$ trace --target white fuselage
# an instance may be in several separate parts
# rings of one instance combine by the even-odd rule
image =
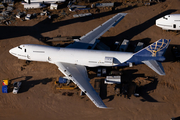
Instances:
[[[172,15],[167,15],[163,17],[156,20],[156,26],[160,27],[165,30],[180,30],[180,14],[170,14]]]
[[[133,55],[133,53],[123,52],[107,51],[95,50],[83,49],[63,48],[47,46],[39,45],[34,45],[24,44],[26,45],[21,45],[17,47],[11,49],[9,52],[20,59],[32,61],[40,61],[54,63],[61,62],[80,65],[91,67],[102,66],[114,66],[125,62],[130,59]]]

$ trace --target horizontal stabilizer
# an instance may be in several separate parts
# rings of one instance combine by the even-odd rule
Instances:
[[[165,75],[165,74],[162,64],[160,62],[153,60],[149,60],[151,61],[141,61],[153,70],[158,74],[161,75]]]

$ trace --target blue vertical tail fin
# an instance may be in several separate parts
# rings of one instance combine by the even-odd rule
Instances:
[[[135,56],[139,56],[154,57],[158,57],[163,56],[163,55],[165,52],[170,42],[170,40],[165,39],[161,39],[157,41],[148,46],[143,49],[139,51],[134,54]]]
[[[134,56],[138,57],[136,58],[140,58],[142,59],[142,61],[141,62],[145,64],[150,68],[156,72],[157,74],[161,75],[165,75],[165,73],[163,67],[159,61],[161,59],[158,59],[162,57],[165,52],[168,46],[169,46],[170,40],[162,39],[161,39],[157,41],[148,46],[134,54]],[[146,59],[143,59],[141,58],[145,58]],[[162,62],[162,59],[161,60]]]

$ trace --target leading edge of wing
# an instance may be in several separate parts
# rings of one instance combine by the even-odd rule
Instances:
[[[95,105],[99,108],[107,108],[106,105],[105,105],[100,97],[89,82],[91,80],[88,77],[87,73],[86,68],[85,66],[76,65],[67,63],[63,63],[57,62],[59,63],[55,63],[58,67],[59,70],[66,76],[70,79],[85,93]]]
[[[79,48],[79,49],[81,48],[86,49],[90,46],[93,46],[98,38],[101,36],[112,27],[116,26],[124,17],[127,13],[118,13],[118,14],[111,18],[107,21],[101,25],[100,25],[91,31],[89,32],[85,35],[80,38],[79,37],[79,41],[75,41],[74,43],[67,46],[69,48]]]
[[[127,13],[118,13],[118,14],[114,16],[104,23],[91,31],[85,35],[80,38],[80,42],[92,44],[94,44],[95,40],[99,38],[101,36],[108,30],[112,27],[116,26],[124,17]]]

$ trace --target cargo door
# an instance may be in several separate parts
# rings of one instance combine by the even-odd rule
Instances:
[[[105,57],[105,59],[104,64],[107,65],[112,65],[113,63],[113,57]]]
[[[176,28],[176,24],[173,24],[173,28]]]

